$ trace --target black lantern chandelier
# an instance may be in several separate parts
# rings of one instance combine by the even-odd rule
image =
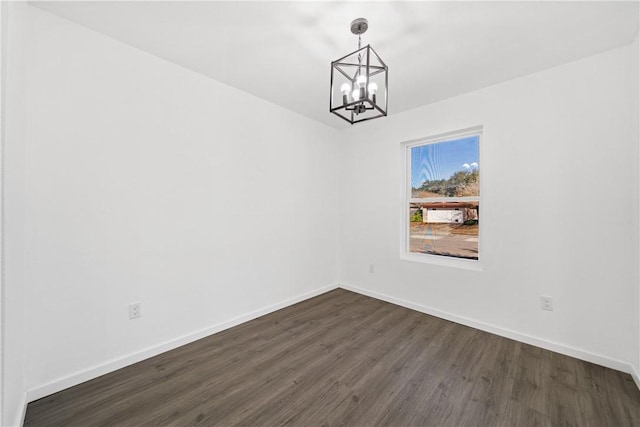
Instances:
[[[387,116],[387,111],[388,68],[370,45],[361,48],[361,35],[368,30],[368,21],[363,18],[358,18],[351,23],[351,32],[358,36],[358,49],[351,53],[331,63],[330,112],[337,115],[351,124],[380,117]]]

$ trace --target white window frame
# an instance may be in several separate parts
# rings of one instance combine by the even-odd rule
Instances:
[[[480,178],[480,197],[457,197],[412,198],[411,165],[411,151],[413,147],[449,141],[471,136],[479,136],[479,163],[482,169],[483,126],[477,126],[468,128],[412,140],[401,143],[403,164],[402,195],[403,206],[401,210],[402,214],[401,226],[400,259],[404,260],[471,270],[482,271],[483,252],[482,248],[484,239],[483,228],[484,221],[479,221],[478,240],[478,260],[451,257],[441,255],[410,252],[410,204],[422,202],[463,201],[479,201],[479,217],[484,219],[484,205],[482,201],[484,194],[482,171]]]

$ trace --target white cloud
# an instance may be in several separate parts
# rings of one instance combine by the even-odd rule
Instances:
[[[465,163],[461,166],[465,169],[469,169],[471,166],[467,163]]]
[[[478,166],[479,166],[477,162],[472,162],[470,166],[473,168],[478,168]]]

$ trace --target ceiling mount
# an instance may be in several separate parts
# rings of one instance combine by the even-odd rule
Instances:
[[[363,18],[357,18],[351,22],[351,31],[353,34],[358,35],[362,34],[366,32],[368,28],[368,23],[367,19]]]

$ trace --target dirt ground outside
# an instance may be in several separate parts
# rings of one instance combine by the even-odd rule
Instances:
[[[410,251],[414,253],[423,253],[463,258],[472,259],[478,259],[478,246],[479,224],[472,225],[411,222],[410,231]]]

